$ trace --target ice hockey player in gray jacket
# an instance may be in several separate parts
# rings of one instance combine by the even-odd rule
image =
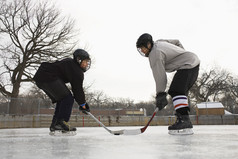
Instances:
[[[185,50],[179,40],[158,40],[154,42],[152,36],[146,33],[140,36],[137,41],[136,46],[140,54],[144,56],[149,58],[150,66],[151,67],[156,84],[156,106],[161,110],[168,104],[167,97],[166,99],[167,93],[166,94],[167,77],[166,72],[172,72],[176,71],[168,91],[168,94],[172,97],[174,109],[176,110],[176,114],[177,118],[176,122],[168,128],[170,134],[177,133],[192,133],[192,124],[189,118],[189,113],[188,92],[189,90],[195,82],[198,76],[200,60],[194,53]]]

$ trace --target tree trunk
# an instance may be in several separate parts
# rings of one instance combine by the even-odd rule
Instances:
[[[20,114],[19,108],[18,105],[18,99],[13,97],[10,98],[9,110],[9,114],[13,115]]]
[[[18,99],[20,84],[21,83],[17,82],[15,84],[14,82],[13,88],[12,95],[11,93],[9,108],[9,114],[21,114],[20,109],[20,105],[18,103],[20,102],[18,102],[19,100]]]

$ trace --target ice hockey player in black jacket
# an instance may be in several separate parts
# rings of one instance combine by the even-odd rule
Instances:
[[[79,106],[79,108],[83,113],[87,113],[84,111],[90,111],[89,105],[86,103],[85,96],[83,88],[84,72],[90,68],[91,60],[89,54],[85,50],[81,49],[77,49],[73,54],[73,58],[67,58],[60,61],[57,61],[53,63],[45,62],[42,63],[36,73],[33,79],[36,83],[36,85],[46,93],[52,101],[52,103],[56,103],[56,107],[50,128],[50,131],[53,132],[56,130],[63,131],[76,131],[76,127],[72,127],[67,123],[70,119],[73,104],[75,99]],[[66,83],[70,83],[72,90],[72,94],[66,85]]]

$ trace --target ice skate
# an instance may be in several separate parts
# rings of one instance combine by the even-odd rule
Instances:
[[[51,131],[49,134],[49,135],[54,136],[74,136],[78,133],[75,131],[68,131],[54,130],[56,131]]]
[[[52,122],[49,129],[50,129],[51,133],[53,131],[55,131],[55,126],[57,122],[57,119],[54,117],[53,116]]]
[[[72,136],[76,135],[76,128],[74,127],[70,127],[70,125],[66,122],[63,120],[59,120],[61,121],[58,121],[55,123],[52,122],[51,126],[50,127],[50,133],[48,134],[55,136]]]
[[[172,125],[168,127],[169,132],[168,133],[172,135],[192,135],[193,133],[193,129],[192,131],[193,126],[189,118],[189,115],[182,115],[178,113],[176,113],[177,118],[175,123]]]

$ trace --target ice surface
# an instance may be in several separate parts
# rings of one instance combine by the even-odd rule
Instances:
[[[163,159],[173,158],[180,159],[205,159],[212,158],[223,159],[227,158],[232,159],[238,158],[238,125],[226,126],[222,125],[218,126],[196,126],[195,124],[193,131],[194,131],[194,135],[179,136],[169,135],[168,133],[167,126],[149,126],[143,134],[131,136],[120,135],[118,136],[112,135],[101,127],[87,128],[78,128],[76,136],[50,136],[48,128],[22,129],[0,129],[0,159],[31,159],[35,158],[40,159],[62,159],[67,158],[74,159],[78,158],[79,159]],[[110,127],[111,130],[132,129],[137,129],[141,127]]]

